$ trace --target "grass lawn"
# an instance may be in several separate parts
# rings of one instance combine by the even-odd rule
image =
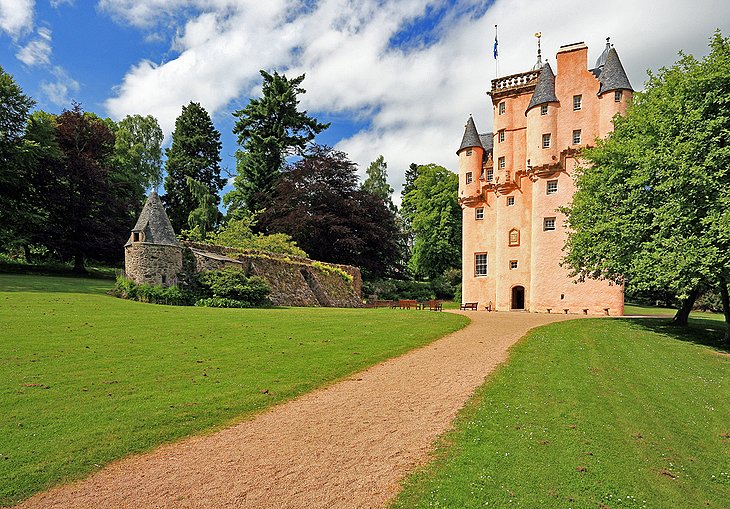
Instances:
[[[678,508],[701,507],[728,508],[730,490],[730,355],[719,344],[724,322],[694,319],[688,331],[678,331],[665,319],[586,319],[559,323],[537,329],[513,348],[509,362],[489,378],[459,415],[454,430],[440,440],[433,462],[411,475],[393,507],[495,508]]]
[[[0,275],[0,482],[0,505],[14,503],[50,486],[87,475],[113,459],[152,448],[164,442],[224,426],[280,402],[431,341],[468,323],[466,318],[450,314],[378,309],[281,308],[252,310],[169,307],[126,301],[103,295],[113,282],[96,279],[10,275]]]

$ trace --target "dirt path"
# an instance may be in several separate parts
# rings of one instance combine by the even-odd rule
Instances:
[[[507,358],[507,349],[533,327],[571,317],[543,314],[470,312],[472,323],[464,329],[424,347],[380,364],[325,389],[310,393],[249,420],[211,435],[194,437],[158,449],[150,453],[119,460],[83,481],[42,492],[19,506],[23,508],[271,508],[381,508],[398,492],[400,480],[416,465],[426,461],[433,441],[448,429],[454,417],[486,375]]]

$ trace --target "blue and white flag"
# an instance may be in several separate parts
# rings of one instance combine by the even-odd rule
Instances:
[[[494,58],[497,59],[498,55],[498,44],[497,29],[497,25],[495,25],[495,36],[493,52]]]

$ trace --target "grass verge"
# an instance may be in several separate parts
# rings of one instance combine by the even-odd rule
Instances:
[[[112,284],[105,280],[36,276],[0,275],[0,464],[0,505],[12,504],[50,486],[87,475],[112,460],[190,435],[220,427],[433,340],[465,325],[468,319],[453,314],[361,309],[287,308],[250,310],[160,306],[120,300],[103,294]]]
[[[454,508],[514,507],[541,508],[615,508],[726,507],[730,490],[730,418],[730,355],[719,346],[724,324],[711,320],[693,320],[689,330],[677,330],[665,319],[583,320],[564,322],[537,329],[513,348],[510,360],[481,387],[456,420],[455,429],[439,441],[433,462],[410,476],[393,508],[439,507]]]

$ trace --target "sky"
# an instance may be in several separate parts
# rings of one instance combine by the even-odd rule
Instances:
[[[306,73],[300,107],[332,126],[316,140],[348,153],[363,176],[369,163],[384,154],[397,203],[405,171],[410,163],[435,163],[456,171],[456,154],[467,118],[472,113],[480,133],[491,131],[490,81],[496,77],[497,67],[493,54],[496,24],[499,32],[499,76],[530,70],[536,61],[536,32],[541,32],[543,56],[553,63],[559,46],[580,41],[589,45],[589,64],[597,59],[610,35],[634,88],[640,90],[650,70],[673,64],[680,50],[701,57],[707,53],[708,39],[717,28],[730,37],[730,3],[726,0],[625,0],[594,2],[563,0],[103,0],[0,0],[0,64],[37,103],[37,108],[58,114],[77,100],[85,110],[118,120],[129,114],[155,115],[169,141],[176,117],[190,100],[203,104],[223,138],[223,166],[234,175],[236,141],[231,132],[235,121],[232,114],[261,92],[260,68],[293,77]]]

